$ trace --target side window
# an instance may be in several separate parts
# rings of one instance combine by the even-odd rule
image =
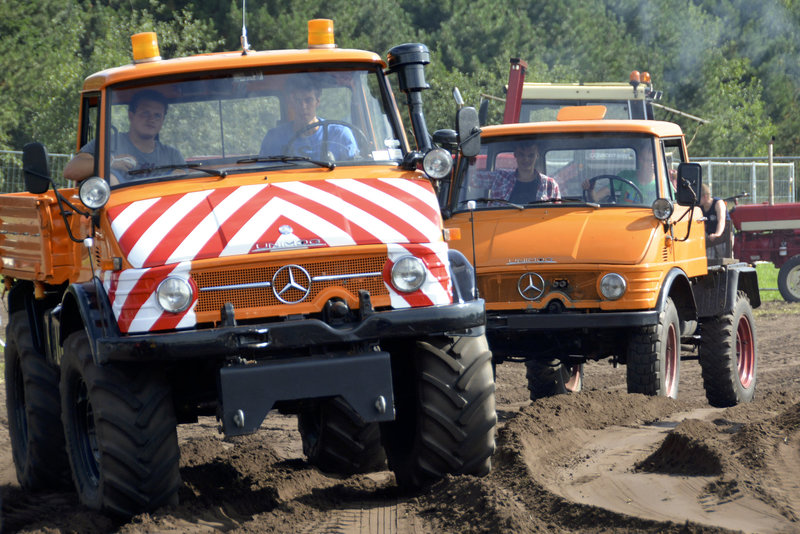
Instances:
[[[662,149],[665,159],[665,165],[670,183],[668,199],[675,200],[675,181],[677,178],[677,169],[679,164],[685,161],[682,138],[677,138],[673,139],[662,139]]]
[[[79,143],[79,147],[81,147],[91,140],[97,138],[99,124],[100,98],[99,94],[88,94],[83,97],[82,104],[82,118],[81,131]]]

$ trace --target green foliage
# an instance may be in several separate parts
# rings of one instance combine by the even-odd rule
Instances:
[[[556,2],[473,0],[332,0],[322,3],[317,0],[265,0],[247,3],[246,24],[249,42],[254,49],[305,48],[309,18],[333,18],[339,47],[373,50],[384,57],[392,46],[408,42],[425,42],[433,58],[426,75],[432,89],[424,94],[428,129],[452,128],[455,108],[451,93],[457,85],[468,104],[478,106],[484,94],[503,98],[510,57],[519,57],[529,62],[528,81],[625,81],[631,70],[649,71],[667,106],[711,120],[706,126],[668,113],[661,117],[679,122],[692,140],[692,154],[706,156],[749,156],[765,154],[767,140],[776,135],[775,154],[794,155],[800,143],[800,67],[796,61],[800,48],[800,3],[788,0],[662,0],[563,0]],[[130,35],[143,31],[157,31],[162,58],[241,48],[242,1],[198,2],[190,0],[3,0],[4,16],[0,21],[0,147],[17,149],[32,139],[44,142],[52,152],[74,152],[78,95],[84,78],[93,72],[130,62]],[[490,123],[500,121],[503,104],[492,99],[489,108]]]

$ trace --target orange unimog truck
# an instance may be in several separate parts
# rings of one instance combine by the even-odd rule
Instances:
[[[478,295],[487,303],[487,335],[496,363],[511,360],[525,361],[531,399],[581,390],[584,362],[608,358],[627,367],[628,392],[677,397],[681,361],[699,359],[708,401],[715,406],[728,406],[752,400],[756,382],[757,352],[752,307],[761,305],[755,268],[729,259],[712,261],[706,258],[704,222],[698,206],[702,169],[689,161],[683,133],[676,124],[650,120],[601,120],[606,110],[601,106],[564,107],[557,121],[483,127],[479,155],[459,158],[452,181],[439,184],[445,227],[461,231],[462,239],[452,243],[476,265]],[[514,181],[532,164],[538,172],[535,179],[518,187]],[[434,133],[434,141],[447,145],[456,143],[453,131]],[[670,161],[676,168],[677,187],[670,185]],[[546,192],[554,193],[553,182],[558,186],[558,200]]]
[[[176,502],[181,483],[176,425],[215,414],[227,436],[256,432],[271,408],[297,414],[305,455],[316,468],[342,475],[382,468],[387,462],[402,487],[418,487],[450,474],[485,475],[490,469],[496,422],[491,356],[484,333],[485,304],[474,297],[472,268],[461,254],[447,247],[432,178],[451,172],[450,153],[431,147],[420,100],[429,53],[423,44],[404,44],[390,50],[387,65],[376,53],[335,47],[331,20],[310,21],[308,49],[255,51],[245,45],[241,51],[161,60],[153,33],[133,36],[134,62],[90,75],[83,85],[77,147],[94,144],[94,172],[75,189],[55,190],[48,175],[44,146],[32,143],[23,150],[27,192],[0,196],[0,255],[10,317],[5,354],[6,389],[12,451],[19,481],[26,488],[54,488],[72,481],[83,505],[126,516]],[[163,123],[157,141],[178,151],[181,161],[147,165],[121,151],[138,112],[131,104],[145,91],[166,104],[141,120]],[[301,117],[291,102],[299,93],[317,102],[316,122],[278,139],[286,144],[280,153],[265,147],[266,132]],[[388,79],[394,72],[407,99],[417,146],[410,147]],[[464,129],[478,129],[475,109],[461,122]]]

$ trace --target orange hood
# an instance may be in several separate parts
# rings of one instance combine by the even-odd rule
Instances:
[[[634,264],[641,262],[659,224],[649,209],[637,208],[555,208],[550,207],[528,209],[524,211],[512,210],[484,211],[475,213],[475,227],[476,261],[479,267],[498,267],[519,263]],[[471,251],[463,249],[471,247],[469,214],[458,214],[458,218],[464,231],[459,247],[471,259]]]

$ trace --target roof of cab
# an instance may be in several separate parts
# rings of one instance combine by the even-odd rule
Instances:
[[[186,57],[125,65],[108,69],[92,74],[85,79],[82,91],[95,91],[112,84],[138,79],[145,79],[175,74],[231,69],[294,65],[304,65],[331,62],[342,63],[352,62],[378,65],[385,69],[386,64],[376,53],[367,51],[348,49],[299,49],[295,50],[250,51],[245,55],[241,51],[204,54]]]
[[[481,138],[501,136],[518,135],[585,132],[590,133],[607,133],[611,132],[628,133],[638,133],[647,134],[658,137],[672,137],[684,135],[680,126],[674,123],[650,120],[576,120],[572,121],[561,121],[535,122],[482,126]]]

